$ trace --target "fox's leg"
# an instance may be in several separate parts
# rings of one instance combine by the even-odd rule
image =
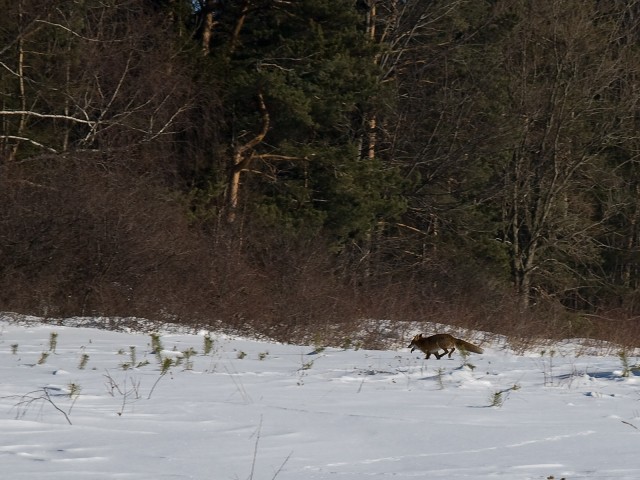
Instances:
[[[431,354],[432,353],[428,352],[427,351],[425,359],[429,359]],[[437,354],[436,355],[437,357]]]
[[[436,353],[434,353],[434,354],[438,360],[447,353],[446,352],[446,351],[445,349],[445,353],[440,354]]]
[[[451,358],[452,353],[455,351],[455,347],[450,350],[446,349],[448,348],[443,348],[444,352],[438,356],[438,359],[446,355],[448,355],[448,358]]]
[[[450,352],[448,354],[448,358],[451,358],[452,353],[455,351],[455,347],[452,347]]]

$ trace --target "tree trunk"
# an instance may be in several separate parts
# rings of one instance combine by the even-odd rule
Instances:
[[[242,6],[240,16],[236,22],[230,41],[229,46],[229,50],[228,54],[231,55],[234,53],[239,43],[239,38],[247,16],[249,9],[250,4],[249,0],[245,0]]]
[[[226,218],[229,223],[233,223],[236,218],[237,209],[239,201],[239,192],[241,175],[248,167],[255,154],[254,150],[264,139],[269,131],[270,123],[270,117],[264,100],[263,93],[258,93],[258,106],[261,116],[262,125],[260,131],[250,140],[244,144],[234,147],[234,151],[227,189],[226,196]]]
[[[202,9],[202,38],[201,49],[204,56],[210,55],[210,46],[215,24],[214,12],[218,6],[219,0],[205,0]]]

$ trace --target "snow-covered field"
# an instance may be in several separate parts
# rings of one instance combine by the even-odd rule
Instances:
[[[151,335],[43,324],[35,320],[13,322],[0,314],[0,478],[13,479],[247,479],[262,480],[423,478],[428,479],[640,479],[640,376],[624,376],[622,361],[614,352],[601,356],[567,344],[518,355],[496,342],[484,344],[485,354],[469,356],[470,368],[456,351],[452,359],[424,360],[424,355],[401,348],[394,351],[343,350],[330,348],[315,352],[313,347],[276,344],[211,334],[212,349],[205,355],[205,335],[160,331],[160,358],[153,352]],[[639,360],[631,355],[628,362],[634,366]]]

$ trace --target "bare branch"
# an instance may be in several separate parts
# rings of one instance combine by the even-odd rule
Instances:
[[[257,158],[263,160],[286,161],[300,161],[309,160],[309,157],[305,156],[304,157],[296,156],[291,156],[275,154],[258,154],[253,156],[253,158]]]
[[[13,75],[17,77],[20,77],[20,74],[17,72],[13,70],[7,65],[3,62],[0,61],[0,66],[2,67]]]
[[[67,120],[72,122],[84,124],[89,125],[94,125],[96,122],[93,121],[80,119],[76,117],[66,115],[54,114],[44,114],[29,110],[0,110],[0,115],[19,115],[32,116],[38,118],[52,119]]]
[[[83,139],[83,143],[89,142],[89,139],[94,138],[98,128],[105,117],[110,110],[114,102],[118,96],[125,80],[129,72],[132,54],[130,53],[127,59],[124,69],[112,94],[106,106],[102,109],[97,121],[93,123],[91,129]],[[99,92],[101,90],[98,84]]]
[[[42,148],[52,153],[58,153],[58,151],[50,147],[44,145],[36,141],[26,137],[23,137],[11,135],[0,135],[0,138],[5,139],[12,140],[25,141],[31,144],[40,148]]]
[[[84,36],[61,24],[40,19],[36,19],[35,22],[43,24],[60,28],[68,32],[77,37],[90,42],[103,42],[103,40],[90,38]]]

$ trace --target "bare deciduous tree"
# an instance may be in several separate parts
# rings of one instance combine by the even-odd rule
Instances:
[[[570,290],[580,287],[581,268],[594,262],[598,245],[596,239],[605,219],[593,202],[593,190],[602,155],[618,117],[621,104],[611,99],[611,87],[617,83],[624,67],[622,51],[615,41],[620,32],[611,26],[618,20],[598,11],[596,3],[558,1],[544,3],[506,2],[502,5],[520,18],[518,26],[508,38],[503,51],[509,101],[505,115],[503,146],[509,153],[504,163],[503,227],[504,241],[508,242],[515,285],[523,305],[527,306],[533,293],[542,295],[560,292],[566,297]],[[566,284],[560,279],[568,274],[574,279]]]
[[[41,2],[19,0],[17,14],[11,27],[3,30],[5,48],[0,51],[0,67],[6,80],[0,85],[3,101],[0,105],[0,141],[7,160],[45,152],[60,153],[75,149],[110,149],[153,142],[175,133],[178,119],[190,106],[186,92],[188,83],[177,67],[177,52],[166,26],[157,26],[142,2],[115,1],[110,4],[75,4],[71,7],[50,2],[43,7]]]

